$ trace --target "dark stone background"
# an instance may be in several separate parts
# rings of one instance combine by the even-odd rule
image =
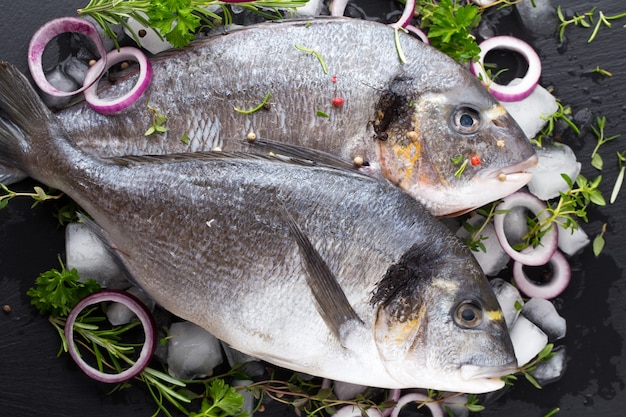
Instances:
[[[31,307],[25,293],[39,273],[58,266],[57,257],[64,252],[63,231],[52,216],[53,202],[30,209],[31,201],[17,198],[0,212],[0,305],[11,305],[10,314],[0,313],[0,416],[13,417],[45,416],[50,417],[96,416],[149,417],[156,410],[144,390],[134,389],[107,395],[111,387],[91,381],[79,371],[68,356],[56,357],[59,346],[58,336],[48,322]],[[572,262],[573,272],[571,285],[555,303],[568,324],[568,336],[562,341],[568,351],[568,369],[563,379],[538,390],[523,381],[488,405],[482,416],[541,417],[557,406],[561,408],[560,416],[622,416],[626,407],[625,376],[626,307],[624,301],[626,286],[623,264],[626,260],[625,189],[614,205],[591,210],[588,224],[582,225],[592,239],[607,222],[606,247],[597,259],[589,248]],[[612,29],[603,27],[594,43],[586,43],[591,30],[578,27],[566,28],[566,46],[558,44],[556,28],[544,27],[543,34],[522,32],[515,14],[495,21],[497,34],[514,34],[531,42],[540,54],[543,65],[542,85],[553,87],[555,96],[576,113],[588,110],[593,117],[605,115],[608,120],[606,131],[609,135],[622,133],[622,137],[603,146],[600,151],[605,161],[601,189],[608,200],[618,169],[615,153],[626,148],[626,38],[625,19],[614,22]],[[86,5],[86,0],[47,2],[36,0],[4,2],[0,30],[0,59],[15,63],[26,73],[26,51],[31,34],[44,22],[54,17],[75,14],[76,8]],[[590,179],[598,175],[588,162],[596,140],[587,126],[580,137],[565,135],[565,140],[576,152],[583,165],[583,174]],[[565,10],[585,12],[595,5],[608,15],[626,12],[625,3],[616,0],[608,1],[561,0]],[[383,16],[396,7],[393,1],[358,1],[369,16]],[[597,66],[613,72],[613,77],[594,77],[588,72]],[[28,190],[35,184],[27,180],[13,188]],[[284,414],[281,410],[265,414]]]

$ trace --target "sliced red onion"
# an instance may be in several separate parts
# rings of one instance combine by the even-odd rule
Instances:
[[[515,262],[513,268],[513,276],[516,284],[520,291],[530,297],[546,299],[551,299],[556,297],[562,293],[569,284],[571,276],[571,268],[566,258],[561,252],[557,250],[550,259],[548,263],[552,266],[552,274],[549,281],[544,284],[536,283],[528,278],[523,269],[523,264],[519,262]]]
[[[512,248],[507,239],[504,228],[504,219],[508,213],[503,213],[494,215],[494,226],[497,237],[504,251],[516,261],[528,266],[539,266],[547,263],[555,252],[558,244],[558,233],[556,227],[551,227],[544,235],[541,239],[540,244],[533,248],[529,246],[520,252]],[[508,196],[497,206],[496,210],[508,210],[518,206],[525,207],[535,214],[541,221],[550,215],[544,210],[547,204],[527,192],[517,192]]]
[[[532,47],[525,42],[517,38],[509,36],[496,36],[482,42],[479,46],[481,51],[477,62],[470,62],[470,70],[474,75],[479,76],[487,83],[489,79],[484,67],[484,59],[488,52],[495,49],[506,50],[510,50],[521,54],[528,63],[528,68],[527,72],[520,82],[514,85],[502,85],[492,81],[489,85],[490,91],[494,97],[501,101],[509,102],[522,100],[530,95],[538,83],[541,73],[541,63],[539,57]]]
[[[401,390],[399,389],[390,389],[388,395],[388,399],[397,403],[401,395]],[[387,408],[383,410],[382,411],[382,417],[389,417],[392,412],[393,412],[394,408],[395,407],[390,407],[392,408]]]
[[[420,29],[412,25],[409,24],[404,27],[408,30],[408,31],[418,36],[422,42],[427,43],[425,44],[430,44],[430,41],[426,34]]]
[[[405,7],[401,16],[399,20],[395,23],[391,25],[393,28],[397,29],[401,28],[406,27],[414,16],[415,8],[415,4],[416,4],[415,0],[406,0]]]
[[[83,91],[90,87],[103,73],[107,65],[106,58],[107,54],[102,41],[95,26],[83,19],[74,17],[63,17],[49,21],[36,31],[30,41],[28,53],[28,63],[32,78],[41,90],[50,95],[61,97],[70,96]],[[48,43],[57,36],[69,32],[73,32],[85,35],[94,42],[101,59],[89,70],[93,72],[94,77],[91,83],[84,83],[83,87],[76,90],[68,92],[59,90],[50,84],[46,78],[43,70],[42,59],[45,48]]]
[[[435,402],[430,398],[426,395],[421,393],[409,393],[399,398],[399,399],[391,414],[391,417],[398,417],[401,410],[404,406],[410,402],[420,401],[424,403],[430,410],[433,417],[444,417],[444,413],[442,408],[439,403]]]
[[[106,63],[106,70],[115,64],[126,60],[130,60],[138,62],[140,68],[139,77],[134,87],[125,94],[115,99],[100,99],[97,94],[97,82],[94,82],[101,76],[95,71],[89,70],[86,75],[84,83],[90,87],[86,89],[84,93],[86,101],[95,111],[105,114],[111,114],[122,110],[133,104],[143,93],[149,86],[152,76],[152,70],[150,62],[142,51],[133,47],[122,47],[118,50],[113,50],[107,54]]]
[[[68,315],[64,331],[68,346],[68,352],[72,358],[83,372],[93,379],[101,382],[110,383],[118,383],[126,381],[135,377],[148,365],[152,357],[156,347],[156,326],[151,314],[139,299],[125,292],[114,290],[104,290],[86,297],[77,304]],[[123,304],[135,313],[142,325],[144,331],[145,339],[138,359],[131,367],[117,374],[110,374],[101,372],[87,364],[82,358],[75,345],[74,336],[74,323],[81,312],[87,307],[102,302],[118,302]]]

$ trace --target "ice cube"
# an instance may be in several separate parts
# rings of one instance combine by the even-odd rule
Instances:
[[[256,407],[257,401],[252,391],[244,389],[237,392],[242,395],[243,399],[242,411],[246,413],[249,416],[253,416]],[[242,386],[247,386],[252,384],[254,382],[251,380],[238,380],[236,379],[232,381],[231,386],[235,387]]]
[[[321,12],[323,4],[321,0],[309,0],[307,3],[300,7],[295,10],[295,16],[299,17],[312,16],[318,16]],[[293,9],[289,9],[288,13],[294,10]],[[287,11],[284,8],[283,11]]]
[[[558,109],[557,102],[553,95],[540,85],[537,85],[531,94],[523,100],[511,102],[500,102],[522,129],[528,138],[534,138],[541,130],[546,123],[545,118],[555,113]],[[514,79],[508,84],[511,85],[521,82],[521,79]]]
[[[523,0],[515,4],[516,10],[522,25],[530,34],[543,35],[548,36],[553,34],[554,30],[558,25],[559,21],[554,7],[549,0],[543,0],[539,1],[533,0]]]
[[[102,240],[84,224],[80,223],[72,223],[67,225],[66,230],[66,267],[70,270],[75,267],[81,278],[85,280],[90,278],[96,280],[102,287],[116,289],[123,289],[128,287],[129,283],[124,274],[115,262]]]
[[[158,33],[154,29],[144,26],[132,17],[127,19],[127,26],[124,26],[124,32],[131,38],[132,34],[131,30],[138,34],[141,45],[141,47],[149,51],[150,53],[155,54],[173,48],[173,45],[166,40],[160,37]]]
[[[572,229],[565,229],[560,223],[564,220],[560,218],[557,222],[559,228],[558,237],[558,246],[560,250],[570,256],[572,256],[577,253],[589,244],[590,240],[585,231],[580,227],[574,230]]]
[[[128,307],[121,303],[116,302],[108,306],[106,313],[108,319],[111,324],[115,326],[123,325],[129,323],[137,317]],[[155,306],[155,301],[150,296],[140,289],[136,287],[132,287],[127,290],[127,292],[136,297],[151,311],[153,311]]]
[[[442,405],[445,410],[449,410],[452,414],[445,414],[447,415],[451,415],[454,417],[469,417],[469,409],[467,408],[468,394],[456,394],[442,398]]]
[[[541,329],[547,336],[550,342],[563,338],[566,334],[566,320],[558,314],[552,302],[548,300],[540,298],[532,298],[524,304],[521,313],[529,320]]]
[[[51,85],[62,91],[74,91],[79,88],[78,84],[70,77],[65,74],[59,66],[46,73],[46,78]],[[66,107],[72,99],[71,96],[60,97],[54,95],[50,95],[46,93],[42,93],[42,98],[45,104],[49,107],[60,109]]]
[[[515,286],[501,278],[495,278],[490,280],[490,284],[494,292],[503,312],[505,321],[507,328],[511,329],[519,315],[524,302],[520,293]]]
[[[534,358],[548,343],[548,339],[546,335],[543,331],[524,316],[520,314],[510,331],[510,335],[518,365],[520,368]]]
[[[249,377],[256,377],[262,375],[265,371],[265,366],[261,363],[259,359],[234,349],[224,342],[220,341],[221,344],[228,363],[231,368],[237,365],[245,364],[243,370]]]
[[[527,218],[530,212],[525,207],[519,206],[511,208],[504,218],[504,230],[506,238],[510,245],[520,244],[524,241],[523,237],[527,234],[529,230],[527,220]]]
[[[569,187],[561,175],[565,174],[573,181],[575,181],[581,169],[581,163],[577,162],[576,157],[571,148],[563,144],[556,143],[545,145],[541,148],[535,148],[538,158],[538,164],[529,170],[532,174],[532,179],[528,184],[528,188],[530,192],[542,200],[548,200],[559,196],[559,192],[563,192],[568,191]]]
[[[566,365],[567,359],[565,346],[559,346],[553,350],[554,355],[550,358],[537,364],[536,369],[530,373],[542,387],[552,382],[559,380],[563,375],[566,369]]]
[[[350,400],[356,398],[357,394],[361,393],[367,389],[366,386],[349,383],[341,381],[334,381],[334,392],[336,396],[339,400]]]
[[[184,379],[191,379],[205,377],[211,374],[213,369],[222,362],[221,346],[219,340],[202,328],[190,322],[179,322],[171,324],[170,329],[168,343],[168,353],[167,364],[169,374],[177,378]]]
[[[506,267],[511,258],[505,253],[496,236],[493,224],[489,223],[485,227],[480,234],[483,239],[479,242],[485,246],[485,251],[480,249],[471,251],[477,261],[486,275],[493,276]],[[480,215],[475,215],[467,220],[467,223],[474,227],[479,226],[485,221],[485,217]],[[456,235],[462,239],[466,239],[470,237],[470,233],[462,227],[457,230]]]

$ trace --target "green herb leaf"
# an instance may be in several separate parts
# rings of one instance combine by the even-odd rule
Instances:
[[[591,165],[595,168],[599,170],[602,170],[603,166],[603,162],[602,158],[600,154],[597,153],[593,155],[591,159]]]
[[[35,281],[35,287],[30,288],[26,293],[31,299],[31,304],[34,305],[41,314],[51,314],[58,317],[66,317],[74,306],[82,299],[100,289],[96,281],[92,280],[81,281],[76,269],[67,271],[60,258],[61,270],[53,269],[42,273]]]
[[[605,245],[605,242],[604,235],[606,231],[607,224],[605,223],[602,227],[600,234],[597,235],[594,239],[592,244],[593,252],[596,257],[598,257],[602,251]]]
[[[234,389],[225,383],[223,379],[214,379],[207,389],[208,398],[203,398],[200,410],[197,414],[193,412],[188,415],[191,417],[227,417],[232,416],[243,417],[248,415],[242,409],[244,402],[243,396]]]
[[[251,114],[256,112],[263,108],[268,102],[270,97],[270,93],[268,92],[261,103],[251,109],[247,110],[240,109],[234,106],[234,110],[239,113],[244,114]]]
[[[323,72],[328,75],[328,69],[325,61],[321,54],[319,52],[309,48],[296,44],[295,43],[294,47],[299,50],[303,52],[312,54],[317,58],[320,63],[322,67]]]
[[[318,110],[316,113],[317,116],[321,117],[328,118],[330,117],[328,113],[324,112],[325,111]]]

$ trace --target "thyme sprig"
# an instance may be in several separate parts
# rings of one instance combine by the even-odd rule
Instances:
[[[602,170],[603,166],[603,160],[601,156],[598,152],[600,147],[606,143],[615,139],[621,136],[618,134],[607,137],[605,133],[606,117],[602,116],[603,117],[597,117],[596,121],[597,127],[592,125],[591,128],[597,139],[597,143],[592,152],[591,157],[591,165],[598,170]]]
[[[490,223],[496,214],[504,214],[508,210],[496,210],[497,207],[501,200],[497,200],[482,207],[474,211],[478,215],[482,216],[483,220],[474,226],[467,221],[462,222],[462,227],[469,233],[468,237],[462,239],[463,243],[467,245],[472,251],[476,252],[481,251],[486,253],[486,248],[482,241],[488,239],[481,234]]]
[[[554,349],[554,344],[548,342],[543,348],[537,355],[534,359],[529,362],[519,369],[518,372],[522,374],[528,382],[530,382],[534,387],[538,389],[542,389],[541,385],[537,381],[532,375],[532,373],[537,367],[539,363],[546,361],[553,357],[556,353]],[[515,374],[511,374],[504,378],[507,385],[510,385],[519,378]]]
[[[57,200],[64,196],[64,193],[60,192],[57,194],[50,194],[55,191],[51,191],[45,192],[42,187],[37,186],[33,187],[33,192],[19,192],[11,190],[7,186],[0,182],[0,190],[4,192],[4,194],[0,195],[0,209],[5,208],[10,200],[17,197],[28,197],[33,198],[34,202],[31,208],[35,206],[44,201],[51,200]]]
[[[524,242],[516,247],[516,249],[522,249],[528,246],[535,247],[540,244],[541,239],[554,225],[559,225],[565,229],[575,230],[579,227],[577,219],[581,219],[587,222],[587,206],[592,203],[602,207],[607,204],[598,187],[602,179],[601,175],[590,181],[583,176],[579,174],[575,182],[566,174],[561,174],[561,176],[566,182],[569,188],[566,192],[561,192],[558,200],[555,204],[548,202],[547,207],[535,216],[528,218],[529,231],[524,237]]]
[[[581,14],[577,13],[571,18],[567,20],[559,4],[557,8],[557,15],[560,21],[559,28],[559,41],[563,43],[565,28],[571,25],[580,26],[586,28],[591,28],[593,25],[593,30],[587,41],[589,43],[596,39],[600,29],[603,25],[609,28],[613,27],[611,21],[617,20],[626,17],[626,12],[614,15],[607,15],[601,10],[598,11],[597,21],[594,22],[594,18],[597,7],[593,7],[590,11]]]
[[[564,107],[561,102],[557,101],[557,109],[553,114],[546,116],[541,116],[546,122],[545,126],[535,138],[530,141],[540,149],[543,145],[543,139],[552,136],[557,122],[561,121],[565,123],[578,135],[580,135],[580,130],[571,119],[572,109],[568,106]]]

